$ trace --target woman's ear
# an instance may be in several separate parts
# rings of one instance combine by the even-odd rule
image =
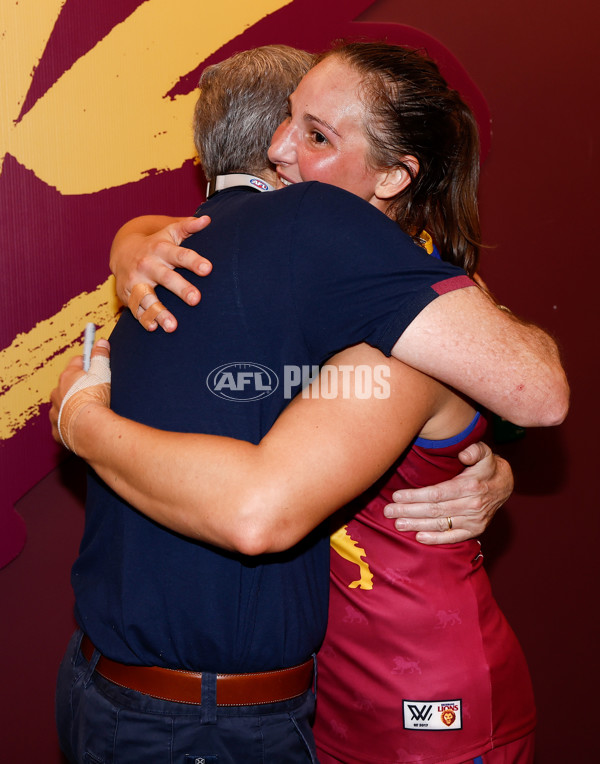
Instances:
[[[379,178],[376,185],[375,196],[379,199],[389,199],[393,198],[406,188],[411,182],[411,176],[405,166],[398,166],[393,168],[381,171]],[[416,177],[420,169],[419,162],[414,156],[410,155],[403,158],[404,164],[409,167],[413,177]]]

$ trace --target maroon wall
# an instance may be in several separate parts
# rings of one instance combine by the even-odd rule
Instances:
[[[572,410],[566,423],[553,431],[529,430],[522,441],[503,447],[517,474],[517,491],[483,541],[496,595],[525,648],[533,676],[540,716],[537,764],[566,764],[593,761],[592,732],[596,723],[594,680],[598,634],[595,542],[598,537],[597,498],[592,461],[594,422],[590,387],[599,367],[588,327],[598,315],[593,294],[598,269],[592,239],[599,162],[594,130],[598,121],[596,56],[600,11],[586,0],[558,3],[551,0],[506,0],[501,3],[483,3],[479,0],[375,1],[360,20],[409,24],[434,36],[457,56],[485,95],[492,114],[492,145],[484,167],[481,197],[485,240],[492,246],[484,259],[483,274],[500,299],[520,314],[550,329],[560,340],[573,390]],[[60,762],[52,724],[52,694],[56,667],[72,625],[68,572],[81,532],[81,471],[73,459],[40,483],[17,505],[28,525],[29,540],[20,557],[0,573],[0,611],[3,617],[0,664],[3,687],[0,714],[5,735],[0,743],[0,760]],[[307,12],[306,27],[313,25],[314,17]]]

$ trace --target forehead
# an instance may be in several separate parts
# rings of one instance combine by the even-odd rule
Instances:
[[[361,77],[356,70],[347,63],[335,56],[330,56],[311,69],[304,77],[291,97],[294,108],[303,112],[308,112],[318,117],[323,114],[316,114],[315,110],[323,111],[338,118],[362,116],[363,110],[360,94]]]

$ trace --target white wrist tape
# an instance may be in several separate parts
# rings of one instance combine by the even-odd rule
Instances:
[[[91,401],[101,402],[108,406],[110,398],[110,386],[111,380],[110,359],[104,356],[97,355],[91,359],[89,371],[82,376],[70,387],[62,401],[58,417],[57,428],[63,445],[68,449],[76,453],[70,441],[70,427],[74,424],[79,408]],[[78,402],[71,400],[76,394],[90,387],[98,387],[99,389],[90,393],[85,400]]]

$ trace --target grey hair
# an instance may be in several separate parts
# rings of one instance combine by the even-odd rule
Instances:
[[[283,45],[271,45],[240,52],[220,63],[207,67],[202,73],[199,83],[200,93],[194,113],[194,140],[207,180],[222,174],[240,172],[258,174],[270,166],[267,153],[274,132],[287,113],[287,98],[314,62],[312,54]]]

